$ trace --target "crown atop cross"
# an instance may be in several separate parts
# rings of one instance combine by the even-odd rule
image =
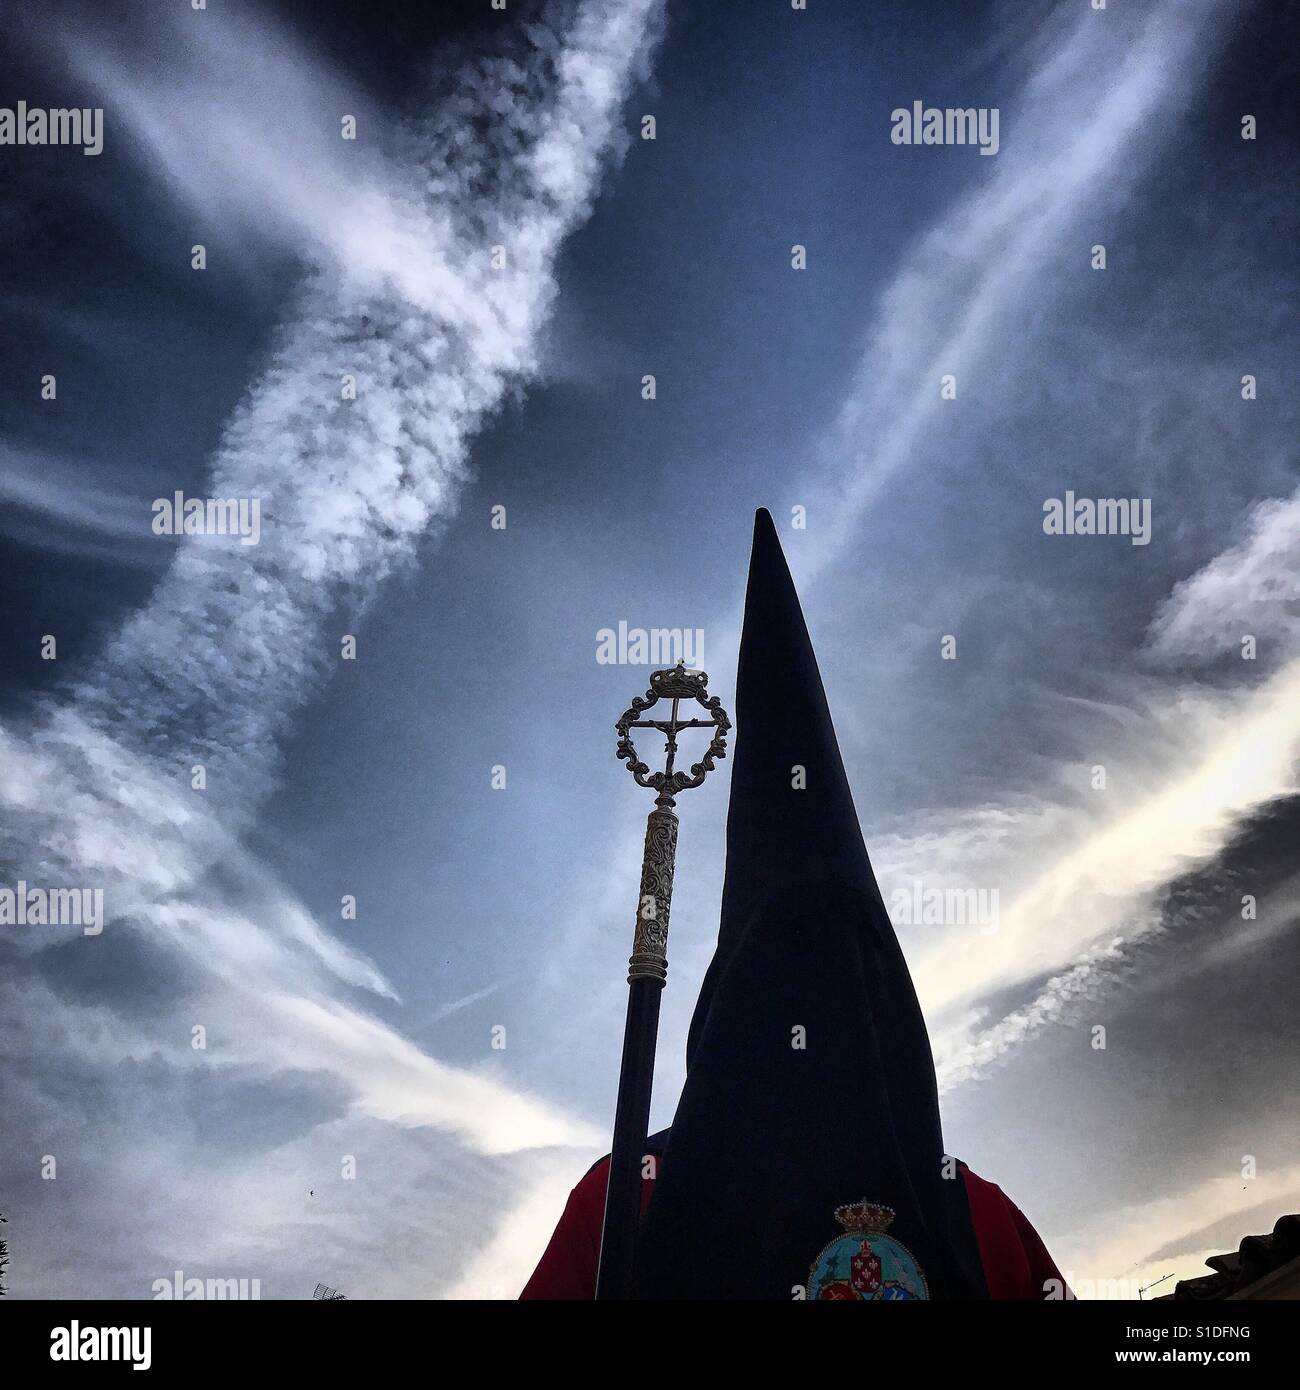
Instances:
[[[684,662],[679,660],[675,667],[651,672],[646,697],[636,696],[615,726],[619,737],[615,756],[626,762],[637,784],[659,792],[658,804],[671,808],[676,793],[701,785],[706,774],[715,768],[715,760],[726,756],[726,737],[731,727],[730,721],[718,698],[707,694],[708,673],[685,668]],[[674,770],[678,732],[688,728],[710,728],[715,733],[703,757],[686,773]],[[663,771],[651,773],[648,765],[640,761],[630,735],[632,728],[652,728],[663,734],[666,740],[666,763]],[[679,705],[682,700],[693,700],[709,714],[709,719],[679,719]],[[671,714],[668,720],[638,718],[662,699],[671,700]]]

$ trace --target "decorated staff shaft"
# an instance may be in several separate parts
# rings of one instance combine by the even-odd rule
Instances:
[[[679,820],[674,811],[676,793],[699,786],[724,753],[730,722],[717,697],[707,696],[707,673],[686,670],[681,661],[674,669],[652,672],[647,696],[635,698],[616,726],[619,737],[616,757],[626,761],[637,785],[658,791],[655,804],[648,817],[632,954],[629,961],[629,994],[603,1226],[596,1297],[600,1300],[626,1299],[632,1295],[636,1244],[640,1221],[643,1162],[650,1108],[661,992],[667,976],[667,941]],[[703,758],[686,773],[674,771],[678,732],[685,728],[711,728],[715,734]],[[666,736],[665,770],[653,774],[638,758],[630,737],[631,728],[651,728]],[[710,716],[706,719],[678,719],[679,705],[682,699],[695,700]],[[671,717],[665,721],[637,718],[661,699],[671,700]]]

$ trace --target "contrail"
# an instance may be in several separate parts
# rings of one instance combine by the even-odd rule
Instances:
[[[260,498],[265,526],[257,547],[186,544],[149,604],[127,623],[73,694],[79,716],[165,767],[179,757],[202,763],[229,825],[244,819],[276,781],[277,739],[340,654],[329,621],[342,604],[350,621],[434,524],[450,518],[465,480],[467,446],[509,390],[536,369],[537,335],[555,294],[553,260],[566,234],[587,215],[616,132],[624,91],[642,62],[658,0],[636,0],[628,5],[590,4],[566,34],[533,30],[531,51],[470,66],[446,104],[402,130],[401,145],[421,163],[377,177],[376,239],[383,244],[358,269],[325,256],[309,275],[264,371],[226,427],[207,482],[209,496]],[[356,399],[345,399],[344,376],[354,380]],[[482,127],[483,138],[467,144],[465,130]]]
[[[414,1032],[433,1026],[460,1011],[495,994],[506,981],[499,980],[467,995],[445,1004],[436,1010],[431,1016],[415,1027]]]
[[[590,212],[607,158],[618,149],[622,100],[650,54],[660,0],[578,7],[568,27],[530,26],[521,51],[467,66],[444,105],[406,124],[397,142],[409,164],[389,164],[366,191],[378,242],[359,266],[340,264],[338,245],[306,247],[310,267],[263,371],[227,424],[209,472],[208,496],[262,499],[261,544],[187,538],[149,602],[124,625],[95,664],[22,730],[0,728],[0,805],[10,830],[3,861],[15,878],[104,885],[109,929],[129,925],[199,968],[245,1018],[260,1046],[242,1058],[251,1067],[332,1070],[352,1088],[360,1112],[451,1128],[485,1151],[592,1139],[588,1130],[485,1078],[439,1065],[380,1022],[332,999],[338,980],[392,994],[374,966],[326,934],[249,860],[237,841],[278,779],[278,742],[339,655],[336,615],[346,615],[346,632],[394,569],[410,560],[420,539],[454,513],[475,431],[537,365],[537,336],[556,292],[552,266],[563,239]],[[216,864],[255,905],[243,908],[208,877]],[[38,926],[21,943],[37,951],[67,936]],[[136,107],[141,131],[158,132],[143,97]],[[208,790],[191,790],[194,766],[203,765]]]

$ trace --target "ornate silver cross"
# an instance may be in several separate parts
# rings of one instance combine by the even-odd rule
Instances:
[[[639,978],[652,978],[662,985],[666,980],[666,949],[675,865],[678,819],[673,810],[676,794],[701,785],[707,773],[715,768],[715,760],[726,756],[726,737],[732,725],[718,697],[707,695],[707,672],[687,670],[680,660],[674,668],[652,672],[646,697],[636,697],[615,726],[619,736],[616,756],[625,762],[638,785],[658,792],[654,808],[648,818],[633,952],[629,962],[629,983]],[[691,766],[689,773],[674,770],[678,732],[688,728],[712,728],[715,734],[702,758]],[[649,766],[639,760],[630,735],[632,728],[651,728],[666,736],[666,761],[664,771],[651,773]],[[679,719],[679,707],[682,700],[695,700],[711,717]],[[671,700],[671,714],[668,720],[638,718],[661,700]]]

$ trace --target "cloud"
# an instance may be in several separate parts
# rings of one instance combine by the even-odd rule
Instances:
[[[1234,25],[1221,9],[1160,4],[1100,22],[1086,9],[1052,15],[1037,34],[1029,77],[1005,95],[1002,150],[909,250],[883,294],[835,424],[817,448],[819,486],[805,469],[789,482],[790,500],[808,504],[809,530],[790,544],[791,560],[814,631],[832,629],[848,642],[821,644],[827,683],[859,695],[866,737],[893,753],[880,727],[906,729],[949,800],[866,830],[883,889],[898,878],[1002,889],[998,932],[910,930],[903,934],[947,1091],[969,1086],[1115,990],[1138,961],[1163,1007],[1176,1012],[1176,966],[1149,949],[1163,930],[1177,947],[1163,907],[1173,881],[1219,856],[1248,816],[1292,791],[1300,670],[1294,645],[1276,641],[1268,660],[1209,686],[1171,674],[1141,633],[1182,574],[1203,495],[1209,530],[1222,524],[1222,441],[1271,454],[1249,431],[1270,421],[1219,410],[1209,388],[1235,379],[1213,352],[1184,375],[1186,346],[1205,353],[1207,313],[1217,328],[1264,299],[1234,271],[1199,260],[1194,286],[1181,263],[1118,309],[1096,282],[1074,297],[1094,239],[1123,240],[1136,280],[1161,263],[1159,198],[1167,168],[1202,157],[1188,136],[1187,106],[1206,97],[1214,64]],[[950,603],[987,637],[979,690],[935,697],[960,734],[897,716],[846,676],[845,644],[869,643],[884,663],[902,625],[887,605],[922,605],[946,581]],[[1137,584],[1092,551],[1072,552],[1055,573],[1037,551],[1023,569],[1006,515],[1025,503],[1036,528],[1040,481],[1068,467],[1158,492],[1161,532]],[[631,898],[640,857],[639,815],[619,810],[611,853],[599,855],[564,899],[581,904],[549,964],[555,988],[577,998],[572,964]],[[1266,508],[1242,598],[1267,598],[1256,621],[1275,638],[1286,632],[1292,547]],[[686,864],[677,871],[683,917],[664,1022],[673,1028],[708,955],[692,944],[685,913],[704,923],[705,874]],[[965,783],[942,782],[947,750],[982,737],[996,744]],[[727,617],[710,623],[712,688],[729,689],[727,662],[716,660],[738,626]],[[926,698],[928,673],[907,667],[887,689],[889,706]],[[617,991],[589,972],[591,1016],[617,1008]],[[681,1072],[674,1048],[662,1047],[656,1099]],[[899,557],[935,564],[943,580],[918,568],[890,587]],[[879,631],[862,638],[864,592],[883,611]],[[1050,1192],[1053,1179],[1027,1157],[1022,1177]],[[957,375],[960,407],[940,399],[941,374]],[[1125,1178],[1095,1201],[1111,1218]],[[970,1105],[996,1117],[996,1096],[984,1091]],[[1088,785],[1094,763],[1110,774],[1104,793]],[[928,534],[930,546],[898,540],[911,527]],[[1024,728],[1015,715],[1031,705],[1040,726]],[[975,554],[996,576],[982,589]],[[1068,1085],[1071,1062],[1045,1084]],[[1240,484],[1259,491],[1260,466]],[[842,737],[854,722],[836,707]]]
[[[397,137],[389,114],[266,12],[219,6],[201,14],[175,6],[150,17],[146,41],[128,26],[88,12],[51,23],[41,16],[42,35],[32,37],[47,58],[64,66],[70,81],[104,107],[107,147],[135,161],[149,180],[162,185],[191,217],[196,240],[208,246],[214,264],[238,264],[252,249],[277,250],[353,268],[360,276],[381,277],[398,269],[398,254],[419,250],[410,242],[422,229],[412,203],[410,170],[389,161],[386,150]],[[343,139],[343,117],[355,119],[357,139]]]
[[[455,1190],[479,1226],[440,1263],[482,1250],[453,1287],[468,1294],[496,1290],[498,1260],[519,1269],[540,1245],[574,1173],[565,1154],[547,1155],[478,1202],[503,1146],[587,1141],[577,1123],[484,1073],[443,1067],[382,1022],[396,992],[371,962],[319,925],[241,847],[279,773],[279,744],[383,582],[453,515],[466,475],[466,441],[537,364],[537,331],[554,294],[553,247],[597,186],[601,147],[618,139],[603,115],[633,69],[646,7],[592,8],[566,34],[535,30],[529,51],[467,73],[440,114],[394,122],[280,37],[268,69],[242,71],[233,26],[180,64],[204,111],[218,85],[238,94],[247,178],[208,128],[175,111],[160,78],[97,45],[73,39],[83,70],[119,87],[142,165],[162,171],[179,199],[230,246],[256,236],[302,260],[306,274],[270,356],[214,457],[212,491],[263,497],[266,539],[253,555],[185,545],[153,601],[34,726],[0,732],[0,806],[24,822],[19,853],[42,872],[103,874],[127,932],[169,967],[168,1007],[147,1021],[77,1002],[66,988],[39,997],[66,1038],[83,1028],[126,1065],[161,1057],[174,1082],[197,1065],[174,1046],[196,1010],[238,1022],[237,1036],[198,1064],[201,1075],[250,1076],[266,1087],[319,1081],[345,1108],[341,1126],[428,1126],[487,1154]],[[1010,787],[988,772],[978,798],[899,817],[868,838],[886,892],[892,875],[1002,886],[1005,939],[909,938],[947,1083],[983,1077],[1082,1000],[1100,996],[1158,925],[1167,878],[1221,845],[1240,816],[1285,786],[1288,599],[1269,570],[1274,543],[1199,592],[1193,575],[1157,612],[1146,652],[1120,645],[1109,669],[1088,671],[1095,697],[1058,706],[1078,747],[1119,774],[1104,798],[1078,783],[1080,760],[1051,747],[1005,756]],[[827,439],[824,504],[812,503],[820,548],[790,555],[816,628],[817,574],[852,565],[860,599],[863,554],[855,535],[890,481],[920,493],[922,444],[943,423],[937,376],[956,371],[965,403],[992,363],[1007,380],[1044,344],[1040,321],[1061,299],[1061,256],[1076,256],[1102,210],[1123,207],[1170,146],[1193,63],[1211,61],[1220,30],[1199,11],[1163,5],[1126,16],[1052,18],[1036,32],[1033,74],[1004,114],[1002,153],[975,163],[980,181],[914,245],[882,299],[848,398]],[[592,982],[592,923],[621,922],[636,885],[643,807],[618,811],[617,855],[590,850],[593,880],[562,896],[561,943],[539,962],[555,986],[616,1016],[621,985]],[[1169,670],[1213,654],[1236,627],[1231,591],[1261,607],[1260,631],[1273,639],[1258,685],[1234,690],[1170,681]],[[1145,409],[1098,431],[1097,455],[1127,434],[1134,467],[1174,467],[1168,435]],[[709,830],[701,823],[682,871],[678,976],[710,932],[693,885]],[[232,1241],[287,1237],[269,1201],[233,1229]],[[322,207],[355,182],[373,238]],[[548,1040],[590,1041],[580,1008],[549,1021]],[[337,110],[354,102],[363,139],[352,149],[337,140]],[[267,91],[302,91],[302,69],[315,87],[288,121]],[[461,142],[490,106],[500,124],[481,146]],[[1141,353],[1131,338],[1097,365],[1103,375]],[[320,1276],[352,1289],[339,1248]],[[1027,690],[1023,661],[990,677]],[[210,772],[203,798],[188,789],[194,761]],[[358,380],[357,401],[338,399],[344,371]],[[1170,816],[1146,853],[1146,818]],[[506,270],[491,271],[487,249],[506,246]],[[710,659],[715,689],[730,689],[729,672]],[[839,655],[825,643],[828,685]],[[25,942],[41,964],[46,938]],[[831,545],[820,519],[837,519]]]
[[[1178,769],[1150,777],[1124,763],[1127,783],[1151,791],[1136,796],[1113,790],[1100,794],[1105,808],[1097,818],[1083,814],[1073,835],[1003,912],[998,932],[978,938],[950,939],[920,962],[915,972],[919,991],[932,1009],[943,1010],[1008,984],[1061,967],[1119,930],[1130,930],[1146,896],[1194,862],[1212,856],[1226,844],[1238,822],[1254,808],[1294,790],[1293,752],[1298,734],[1295,712],[1300,706],[1300,662],[1294,662],[1259,690],[1239,699],[1186,693],[1151,711],[1152,718],[1180,731]]]
[[[309,275],[267,365],[228,425],[210,468],[209,495],[261,499],[264,532],[258,547],[184,546],[147,608],[128,621],[75,693],[76,709],[151,757],[162,747],[203,763],[226,816],[244,816],[276,782],[276,742],[304,699],[324,678],[339,649],[326,625],[339,602],[361,610],[432,526],[451,517],[466,476],[467,443],[511,388],[536,368],[536,338],[555,291],[551,264],[563,238],[591,207],[604,154],[614,143],[621,93],[642,60],[646,28],[655,5],[582,9],[563,43],[543,29],[531,30],[531,51],[472,67],[445,109],[414,121],[406,138],[424,162],[404,174],[402,215],[414,218],[419,233],[396,263],[352,278],[327,259]],[[486,111],[494,115],[480,144],[464,145],[463,131]],[[493,269],[492,246],[505,247],[505,268]],[[343,376],[356,382],[356,400],[344,399]],[[490,167],[494,193],[486,202],[481,185]]]
[[[979,1077],[1076,1004],[1107,990],[1130,949],[1159,923],[1159,893],[1178,873],[1219,853],[1249,812],[1293,790],[1300,666],[1296,661],[1298,501],[1265,502],[1249,519],[1246,538],[1176,588],[1155,616],[1144,653],[1153,674],[1140,677],[1127,660],[1097,677],[1106,699],[1074,705],[1083,753],[1054,762],[1043,748],[1033,789],[912,815],[868,837],[883,891],[918,876],[929,886],[998,888],[1002,900],[998,929],[903,930],[919,996],[933,1021],[942,1084],[948,1089]],[[1061,293],[1061,243],[1108,208],[1120,208],[1155,166],[1195,89],[1183,79],[1189,65],[1210,62],[1228,33],[1208,10],[1165,4],[1147,8],[1122,35],[1087,12],[1051,17],[1033,36],[1029,77],[1006,101],[1003,148],[971,188],[917,240],[880,299],[864,354],[822,453],[824,481],[808,512],[827,519],[794,563],[807,600],[816,603],[814,582],[855,552],[861,526],[890,479],[910,469],[954,406],[939,395],[941,375],[956,375],[960,402],[988,386],[989,363],[1011,380],[1019,350],[1034,345],[1036,320]],[[1226,691],[1163,679],[1170,662],[1238,652],[1244,631],[1269,641],[1268,680]],[[1168,465],[1169,442],[1145,438],[1145,425],[1133,458],[1152,477]],[[1109,791],[1090,794],[1085,777],[1093,763],[1107,766]],[[1125,361],[1125,343],[1106,345]]]
[[[1161,923],[1160,900],[1172,879],[1218,854],[1252,810],[1291,790],[1300,675],[1293,648],[1278,642],[1267,681],[1231,690],[1174,682],[1142,663],[1170,645],[1166,636],[1143,652],[1124,642],[1103,594],[1094,613],[1110,639],[1110,666],[1070,685],[1096,696],[1063,695],[1041,674],[1026,676],[1024,643],[990,674],[990,699],[1005,698],[1009,685],[1050,705],[1072,747],[1019,752],[1023,731],[1004,725],[1002,754],[985,772],[979,803],[942,805],[865,828],[883,892],[918,876],[929,886],[997,888],[1002,900],[998,931],[904,929],[904,944],[932,1029],[941,1082],[948,1091],[986,1076],[1034,1037],[1113,989],[1134,952]],[[1088,11],[1051,16],[1036,30],[1026,78],[1006,90],[1002,150],[910,248],[882,294],[836,421],[819,446],[820,490],[803,474],[790,494],[808,505],[808,540],[791,545],[791,564],[814,625],[836,599],[826,592],[837,568],[852,573],[850,603],[858,603],[872,551],[863,523],[894,533],[913,519],[904,496],[931,496],[921,465],[957,407],[939,396],[941,374],[957,374],[962,407],[992,439],[1006,428],[997,412],[1022,410],[1018,369],[1043,348],[1043,323],[1069,300],[1063,257],[1080,264],[1099,224],[1138,238],[1125,219],[1184,131],[1185,108],[1202,90],[1185,75],[1213,62],[1230,29],[1210,9],[1161,4],[1104,24]],[[1290,504],[1266,504],[1249,525],[1250,539],[1175,590],[1152,629],[1187,635],[1212,590],[1222,598],[1228,570],[1261,631],[1280,635],[1293,602],[1295,569]],[[553,987],[572,991],[574,966],[601,923],[617,921],[635,886],[640,857],[639,815],[619,812],[617,853],[602,856],[567,896],[586,905],[546,963]],[[1153,428],[1146,398],[1128,414],[1097,409],[1098,432],[1070,455],[1082,470],[1108,441],[1102,415],[1132,452],[1120,465],[1149,481],[1175,465],[1178,444],[1204,422],[1192,411],[1177,435]],[[1166,331],[1159,318],[1139,330],[1088,343],[1062,370],[1063,390],[1077,396],[1081,371],[1119,376],[1144,368],[1156,400],[1170,390],[1144,336]],[[733,614],[711,621],[713,689],[729,689],[728,651],[739,629]],[[1036,477],[1060,465],[1060,440],[1049,433],[1050,456],[1015,460],[1018,479]],[[679,900],[692,905],[717,888],[686,864],[679,869]],[[682,932],[674,970],[697,977],[708,957]],[[1031,579],[1000,572],[998,601],[1010,615]],[[676,1052],[661,1048],[660,1083],[681,1078]],[[1087,783],[1094,762],[1107,766],[1109,789],[1095,794]],[[598,1009],[616,1008],[615,993],[597,981]],[[896,478],[895,509],[880,504],[886,485]],[[829,682],[843,655],[823,651]],[[1020,785],[998,786],[999,771],[1014,771]],[[938,485],[960,491],[964,480],[954,475]],[[868,569],[868,584],[883,586],[888,578]],[[842,736],[853,721],[838,710]],[[1068,314],[1062,332],[1080,331]]]
[[[426,1028],[442,1021],[458,1012],[495,994],[507,981],[499,980],[441,1006],[417,1028]]]
[[[0,445],[0,530],[11,539],[40,550],[130,564],[161,567],[168,557],[151,540],[149,502],[119,485],[107,487],[87,483],[84,469],[62,458],[36,455]]]
[[[463,1269],[443,1297],[454,1300],[515,1299],[543,1253],[574,1184],[574,1171],[580,1171],[571,1152],[560,1151],[533,1162],[526,1173],[518,1174],[525,1193],[513,1202],[508,1214],[489,1241]]]
[[[1104,995],[1136,947],[1161,926],[1160,891],[1190,866],[1213,861],[1253,811],[1295,791],[1300,699],[1296,573],[1300,497],[1261,502],[1247,520],[1245,537],[1176,586],[1151,623],[1145,649],[1158,666],[1240,654],[1240,638],[1246,630],[1269,640],[1273,674],[1257,686],[1225,691],[1186,685],[1157,690],[1135,732],[1122,727],[1116,748],[1097,755],[1100,763],[1123,767],[1128,784],[1151,789],[1141,799],[1105,797],[1101,816],[1057,806],[1049,821],[1038,807],[1029,815],[994,815],[999,837],[1005,840],[1007,820],[1020,825],[1019,850],[1032,837],[1044,846],[1048,864],[1032,881],[1017,886],[993,937],[952,934],[920,957],[915,972],[919,993],[929,1009],[950,1016],[935,1038],[941,1087],[948,1089],[984,1075],[1042,1028],[1071,1017],[1075,1005]],[[969,814],[938,836],[918,837],[907,849],[913,864],[933,854],[968,862],[983,883],[993,874],[987,838],[971,845]],[[978,1001],[1008,987],[1049,976],[1028,1003],[991,1020]]]
[[[1148,653],[1158,665],[1193,664],[1222,659],[1226,655],[1241,657],[1243,637],[1250,635],[1258,639],[1258,658],[1269,665],[1300,649],[1300,489],[1289,497],[1260,502],[1247,519],[1244,538],[1176,587],[1153,618],[1147,644]]]
[[[78,470],[61,461],[44,458],[39,461],[0,445],[0,499],[6,504],[4,520],[10,522],[13,508],[22,509],[78,529],[94,532],[111,539],[140,541],[149,537],[149,512],[132,499],[113,489],[87,487]]]
[[[1123,35],[1085,10],[1048,18],[1035,42],[1037,62],[1018,94],[1014,118],[1005,118],[1003,147],[979,181],[917,241],[882,296],[854,382],[822,452],[831,460],[818,512],[829,519],[829,536],[809,555],[802,572],[812,577],[844,553],[867,507],[888,479],[913,459],[925,429],[953,405],[939,395],[942,375],[955,375],[960,395],[994,363],[1005,371],[1008,351],[997,330],[1030,299],[1053,293],[1046,277],[1059,269],[1059,238],[1085,211],[1121,200],[1151,165],[1190,91],[1182,76],[1188,62],[1207,60],[1221,34],[1204,11],[1168,3],[1150,7]]]
[[[590,1128],[482,1072],[443,1065],[340,996],[340,986],[394,994],[373,964],[329,935],[240,848],[280,770],[278,742],[337,660],[336,612],[353,632],[368,603],[431,528],[453,516],[475,431],[536,366],[536,339],[555,292],[552,264],[565,235],[587,215],[618,134],[623,95],[641,69],[659,6],[650,0],[614,7],[595,2],[577,10],[567,28],[529,27],[517,52],[468,67],[438,112],[421,112],[392,133],[397,155],[371,153],[353,214],[335,204],[337,159],[313,160],[291,142],[281,155],[269,132],[310,125],[334,103],[337,84],[277,31],[226,31],[188,65],[188,85],[162,87],[149,68],[72,43],[73,59],[114,91],[152,169],[189,200],[239,185],[237,215],[276,225],[303,257],[306,275],[262,371],[227,425],[210,467],[209,495],[262,499],[262,541],[256,548],[186,539],[151,597],[59,698],[46,702],[28,724],[0,729],[0,807],[10,831],[2,862],[14,879],[105,887],[108,931],[137,935],[153,966],[171,956],[180,1000],[204,999],[218,1016],[243,1023],[219,1064],[261,1075],[322,1073],[344,1088],[354,1113],[405,1126],[438,1126],[487,1155],[532,1145],[593,1142]],[[192,145],[227,108],[238,122],[275,120],[231,143],[223,174],[189,172]],[[30,929],[20,942],[32,965],[55,964],[51,949],[86,950],[65,931]],[[54,990],[44,997],[66,1037],[84,1014],[78,1003]],[[174,1061],[177,1052],[146,1029],[130,1044]],[[191,788],[194,765],[204,766],[206,791]],[[355,401],[340,391],[345,373],[357,381]],[[166,1034],[176,1020],[164,1009],[154,1026]],[[504,268],[492,267],[492,246],[505,247]],[[189,114],[172,111],[181,90]]]
[[[1136,1288],[1173,1271],[1182,1279],[1206,1276],[1205,1259],[1235,1248],[1243,1236],[1271,1232],[1272,1219],[1263,1228],[1243,1226],[1244,1217],[1262,1207],[1277,1213],[1300,1209],[1300,1164],[1289,1168],[1265,1172],[1250,1180],[1237,1173],[1212,1177],[1171,1195],[1106,1212],[1077,1232],[1068,1269],[1062,1271],[1073,1289],[1086,1281],[1097,1287],[1093,1296],[1106,1297],[1109,1280],[1124,1279],[1129,1286],[1121,1296],[1136,1298]],[[1217,1227],[1236,1231],[1227,1244],[1195,1247],[1188,1244],[1187,1233],[1203,1230],[1206,1212],[1215,1213]],[[1159,1289],[1160,1293],[1172,1292],[1173,1280]],[[1179,1252],[1153,1254],[1161,1248]]]
[[[905,942],[922,1002],[938,1024],[936,1048],[953,1061],[948,1080],[970,1079],[1059,1014],[1066,1000],[1100,987],[1114,959],[1116,937],[1141,937],[1160,888],[1190,863],[1216,852],[1249,810],[1291,789],[1292,701],[1300,669],[1286,666],[1258,690],[1218,691],[1135,676],[1126,651],[1116,669],[1102,673],[1104,698],[1070,703],[1089,758],[1052,762],[1044,749],[1027,790],[922,813],[867,835],[883,890],[915,876],[932,883],[1000,888],[1003,907],[997,933],[911,934]],[[957,375],[960,400],[995,367],[1001,378],[1014,379],[1018,351],[1034,351],[1036,318],[1025,321],[1027,303],[1041,315],[1062,296],[1062,243],[1079,256],[1079,226],[1131,199],[1173,137],[1193,90],[1183,78],[1188,64],[1211,62],[1227,32],[1210,11],[1163,3],[1110,25],[1088,12],[1050,17],[1035,33],[1028,76],[1007,94],[1003,146],[995,160],[979,161],[978,180],[917,239],[885,289],[833,428],[821,444],[823,482],[807,511],[818,523],[790,558],[810,613],[823,601],[818,582],[836,566],[860,565],[859,530],[890,479],[914,467],[923,442],[954,407],[939,395],[941,374]],[[603,860],[601,884],[583,883],[573,896],[584,903],[606,900],[611,882],[633,882],[640,851],[632,816],[614,870]],[[989,1017],[990,997],[1028,984],[1036,993],[1021,1009]],[[1104,762],[1113,777],[1104,797],[1088,791],[1086,769]],[[717,652],[738,625],[726,618],[710,624]],[[1285,560],[1277,522],[1267,531],[1271,559]],[[1255,584],[1277,583],[1262,558]],[[805,501],[810,490],[806,476],[794,495]],[[1025,685],[1024,670],[1000,675]],[[1150,467],[1165,459],[1156,442]],[[726,689],[726,661],[715,684]]]

